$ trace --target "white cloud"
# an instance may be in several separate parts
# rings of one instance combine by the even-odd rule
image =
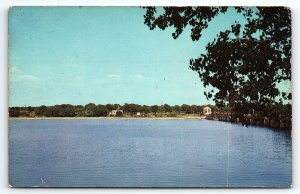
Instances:
[[[28,74],[26,74],[20,70],[16,67],[13,67],[9,69],[9,75],[11,80],[14,81],[35,81],[39,79],[36,76]]]
[[[144,80],[144,76],[139,74],[135,74],[137,75],[134,75],[134,78],[138,80]]]
[[[121,76],[117,74],[110,74],[106,76],[109,78],[116,78],[114,79],[119,78],[121,77]]]
[[[24,80],[34,81],[37,80],[37,77],[32,75],[26,74],[22,74],[24,75],[19,76],[19,79]]]
[[[21,74],[21,71],[17,68],[15,67],[11,67],[13,68],[9,68],[9,73],[12,74]]]

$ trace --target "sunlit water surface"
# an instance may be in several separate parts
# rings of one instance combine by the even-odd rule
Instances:
[[[122,119],[118,120],[9,120],[9,181],[12,186],[21,187],[33,186],[66,187],[251,187],[255,186],[264,187],[287,187],[291,185],[292,173],[292,163],[291,136],[290,132],[272,130],[274,129],[252,126],[247,128],[237,124],[216,121],[202,120],[129,120]]]

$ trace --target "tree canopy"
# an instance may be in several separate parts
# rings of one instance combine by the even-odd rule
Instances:
[[[205,87],[209,86],[216,89],[204,92],[206,97],[213,100],[219,106],[229,105],[232,112],[238,114],[239,117],[255,110],[260,110],[267,104],[280,103],[291,100],[291,91],[280,91],[278,86],[284,82],[291,82],[291,14],[289,9],[285,7],[187,7],[145,7],[144,23],[152,30],[156,28],[165,29],[172,26],[175,30],[172,34],[174,39],[178,38],[185,28],[189,26],[191,30],[191,40],[196,41],[201,39],[202,32],[209,27],[209,23],[217,16],[221,14],[225,14],[229,9],[233,9],[245,18],[246,24],[236,20],[227,30],[222,31],[207,44],[205,53],[200,53],[199,57],[195,59],[190,59],[189,67],[196,72],[197,72]]]
[[[186,114],[202,114],[202,110],[204,106],[196,105],[189,105],[185,104],[172,106],[167,104],[161,105],[142,105],[131,103],[130,104],[126,103],[124,105],[116,104],[105,104],[107,105],[90,103],[84,106],[82,105],[60,104],[62,105],[46,106],[45,105],[34,107],[9,107],[9,116],[12,117],[102,117],[111,116],[109,112],[120,109],[128,116],[136,116],[138,112],[146,116],[149,112],[149,115],[159,113],[164,113],[164,115],[170,115],[170,113],[174,113],[179,114],[182,110]],[[117,113],[122,113],[119,116],[123,114],[121,111],[117,111]]]

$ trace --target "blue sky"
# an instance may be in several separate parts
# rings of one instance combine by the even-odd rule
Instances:
[[[219,31],[226,29],[236,20],[241,20],[240,16],[232,12],[220,15],[210,23],[209,28],[205,30],[200,41],[193,42],[190,37],[190,32],[187,28],[178,39],[174,40],[170,34],[175,30],[170,28],[163,31],[159,29],[152,31],[143,23],[144,9],[135,7],[13,7],[9,13],[9,62],[10,68],[9,95],[9,106],[27,106],[50,105],[67,103],[72,104],[86,104],[91,102],[98,104],[117,103],[158,104],[165,103],[173,105],[178,104],[210,104],[214,103],[207,100],[203,93],[205,90],[197,73],[189,69],[189,59],[198,57],[204,50],[207,43],[212,40]]]

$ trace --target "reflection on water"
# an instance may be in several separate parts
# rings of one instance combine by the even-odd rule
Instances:
[[[217,121],[201,120],[11,120],[9,130],[10,158],[9,165],[10,184],[17,187],[32,186],[75,187],[187,187],[250,187],[255,186],[278,187],[287,187],[291,185],[291,132],[271,130],[273,129],[252,126],[247,128],[240,125]]]

